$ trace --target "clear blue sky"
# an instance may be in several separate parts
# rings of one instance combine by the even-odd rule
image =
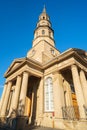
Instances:
[[[54,30],[54,35],[57,49],[58,49],[62,52],[70,48],[79,48],[87,51],[87,0],[0,0],[0,97],[2,92],[5,80],[3,77],[4,73],[15,58],[25,57],[28,50],[32,47],[33,33],[36,26],[36,22],[38,21],[38,17],[42,11],[44,4],[46,5],[47,13],[49,14],[52,24],[52,26]]]

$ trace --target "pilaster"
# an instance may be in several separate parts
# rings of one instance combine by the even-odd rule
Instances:
[[[43,98],[44,98],[43,95],[43,90],[44,92],[43,85],[43,79],[42,77],[40,82],[39,89],[39,112],[38,110],[39,114],[39,117],[42,117],[43,115],[43,108],[44,110],[43,106],[44,108],[43,103],[44,105],[43,101],[44,101]]]
[[[54,88],[53,86],[54,100],[54,107],[55,111],[54,109],[55,114],[55,118],[60,118],[58,119],[62,118],[62,108],[64,105],[64,96],[63,83],[61,74],[58,72],[54,74],[54,79],[53,84]]]

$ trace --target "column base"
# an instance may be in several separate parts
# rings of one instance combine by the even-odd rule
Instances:
[[[16,121],[16,130],[22,129],[26,127],[25,126],[29,123],[28,122],[29,117],[25,116],[18,116],[16,119],[17,123]]]
[[[2,123],[6,123],[6,116],[0,116],[0,122]]]

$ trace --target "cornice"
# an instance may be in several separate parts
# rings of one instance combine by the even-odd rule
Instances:
[[[80,62],[86,65],[87,65],[87,61],[80,56],[80,54],[78,54],[77,50],[79,49],[70,48],[70,49],[60,54],[56,57],[55,57],[51,60],[43,64],[43,69],[47,68],[52,65],[56,63],[58,63],[64,60],[65,59],[72,57],[77,58],[77,60],[80,60]]]
[[[33,42],[39,38],[44,37],[46,37],[50,39],[55,43],[55,40],[47,35],[42,35],[44,36],[40,35],[36,37],[33,41]],[[41,40],[37,43],[36,42],[36,46],[39,42],[43,41],[47,41],[45,40]],[[32,42],[32,44],[33,44],[33,43]],[[50,43],[49,42],[49,44],[50,44]]]
[[[54,35],[54,31],[50,26],[46,25],[41,25],[37,27],[34,31],[35,34],[36,30],[37,30],[44,27],[45,28],[49,28],[53,33]]]
[[[4,76],[5,78],[12,74],[13,73],[20,68],[27,64],[29,66],[32,68],[36,68],[38,70],[42,72],[44,72],[44,69],[46,69],[54,65],[55,64],[57,64],[72,57],[78,62],[80,63],[85,67],[87,67],[87,61],[82,58],[78,52],[78,50],[72,48],[60,54],[52,59],[45,63],[41,63],[33,59],[31,59],[27,57],[19,59],[14,60],[10,67],[7,71]],[[22,62],[18,64],[20,65],[18,65],[10,71],[10,70],[14,64],[15,63],[18,61],[20,61]]]

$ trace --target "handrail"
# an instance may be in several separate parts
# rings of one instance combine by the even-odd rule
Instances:
[[[84,110],[85,112],[86,118],[87,120],[87,106],[85,105],[83,105]]]
[[[69,118],[70,119],[72,119],[70,115],[68,113],[66,109],[65,111],[62,107],[63,112],[65,112]]]
[[[65,119],[71,119],[69,120],[79,119],[79,107],[77,106],[64,106],[66,107],[62,107],[62,112],[64,120]]]

